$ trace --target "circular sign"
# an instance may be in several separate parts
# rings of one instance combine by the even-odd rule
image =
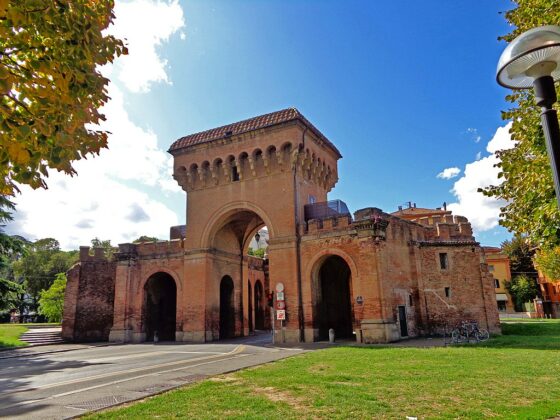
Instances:
[[[284,290],[284,286],[282,282],[276,284],[276,291],[278,292],[282,292]]]
[[[279,301],[275,302],[277,303],[277,308],[278,310],[282,310],[285,309],[286,306],[284,301]]]

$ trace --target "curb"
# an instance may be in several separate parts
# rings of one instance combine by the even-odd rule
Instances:
[[[99,347],[106,347],[114,345],[118,345],[121,343],[101,343],[103,344],[90,345],[80,348],[60,349],[56,350],[44,351],[32,352],[21,354],[2,355],[3,352],[10,351],[18,351],[14,349],[6,349],[0,352],[0,360],[7,359],[29,357],[31,357],[48,354],[60,353],[78,350],[94,348]],[[33,346],[21,347],[24,348],[46,347],[54,344],[43,344]]]

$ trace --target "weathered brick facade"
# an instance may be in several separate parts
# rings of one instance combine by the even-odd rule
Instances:
[[[114,266],[114,300],[110,340],[139,342],[159,336],[193,343],[249,334],[254,329],[269,328],[271,321],[265,295],[282,282],[285,288],[286,318],[281,335],[289,342],[323,340],[331,327],[340,336],[356,337],[361,342],[385,342],[440,330],[460,319],[474,319],[493,332],[500,332],[492,280],[479,245],[472,236],[470,225],[465,218],[445,214],[412,220],[385,213],[375,208],[362,209],[351,215],[344,208],[327,204],[327,194],[337,182],[337,161],[341,156],[335,146],[295,109],[288,109],[182,138],[171,146],[170,152],[174,157],[174,177],[188,194],[186,230],[172,229],[172,241],[140,244],[122,244],[110,265]],[[64,326],[65,336],[80,339],[88,334],[77,320],[83,317],[80,301],[88,300],[91,281],[82,268],[69,276]],[[250,240],[262,226],[267,226],[270,239],[266,261],[246,256]],[[85,267],[89,260],[83,260],[78,267]],[[169,337],[169,329],[176,331],[173,337]]]

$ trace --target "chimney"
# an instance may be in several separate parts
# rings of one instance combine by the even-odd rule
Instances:
[[[446,202],[443,202],[443,210],[446,211],[447,211],[447,206]]]
[[[398,206],[398,211],[402,211],[402,206]]]
[[[416,203],[415,202],[413,206],[414,206],[415,209],[416,207]]]

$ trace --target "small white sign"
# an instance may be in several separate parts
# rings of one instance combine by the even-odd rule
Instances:
[[[281,282],[276,284],[276,291],[278,292],[282,292],[284,291],[284,287],[283,282],[282,284]]]
[[[286,316],[286,311],[284,310],[277,310],[276,313],[277,320],[285,320]]]
[[[281,301],[285,300],[284,296],[284,292],[277,292],[276,297],[277,301]]]

